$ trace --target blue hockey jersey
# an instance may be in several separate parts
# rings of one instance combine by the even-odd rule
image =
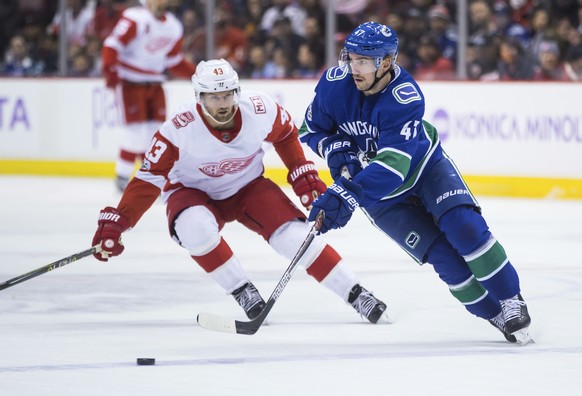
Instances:
[[[324,156],[319,143],[325,138],[336,133],[342,135],[344,139],[352,141],[359,150],[358,155],[365,169],[353,177],[353,181],[364,189],[364,197],[360,203],[364,208],[379,201],[399,196],[414,187],[425,170],[443,156],[436,129],[423,119],[425,108],[424,96],[418,85],[410,75],[402,68],[395,66],[392,80],[385,89],[375,94],[368,96],[357,90],[351,75],[346,70],[339,67],[332,67],[321,77],[315,89],[315,97],[307,109],[304,122],[300,130],[300,139],[319,155]]]

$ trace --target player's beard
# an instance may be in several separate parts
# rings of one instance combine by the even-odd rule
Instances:
[[[213,113],[213,118],[220,123],[224,123],[229,121],[233,118],[234,110],[235,112],[235,108],[234,106],[232,107],[223,109],[219,109],[214,115]]]
[[[218,130],[223,130],[232,128],[234,124],[234,118],[236,113],[239,107],[235,105],[229,108],[219,109],[212,113],[205,110],[207,116],[211,118],[213,122],[211,123],[214,128]]]

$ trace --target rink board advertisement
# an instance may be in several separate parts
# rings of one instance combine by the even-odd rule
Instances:
[[[476,194],[501,195],[548,196],[563,198],[582,198],[582,110],[578,104],[582,91],[582,85],[574,83],[497,83],[421,82],[427,105],[425,119],[437,127],[444,148],[464,174]],[[0,174],[38,174],[102,176],[113,176],[113,165],[117,152],[122,118],[114,91],[106,89],[102,79],[9,79],[0,79]],[[278,100],[300,124],[306,108],[313,96],[315,80],[242,80],[242,90],[267,92]],[[166,82],[168,115],[181,103],[194,100],[192,85],[186,80]],[[271,175],[283,175],[282,164],[272,149],[267,148],[266,164]],[[307,156],[325,170],[325,163],[306,148]],[[515,191],[517,186],[523,194]]]

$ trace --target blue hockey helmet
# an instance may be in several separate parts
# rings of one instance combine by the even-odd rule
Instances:
[[[386,25],[375,22],[366,22],[361,24],[350,33],[346,39],[340,55],[340,65],[349,64],[349,55],[350,53],[368,57],[375,58],[376,67],[379,67],[383,59],[388,56],[392,56],[394,64],[398,51],[398,40],[396,32]]]

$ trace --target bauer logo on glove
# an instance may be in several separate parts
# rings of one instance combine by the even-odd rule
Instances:
[[[334,183],[328,188],[333,191],[334,191],[342,198],[351,210],[352,211],[359,207],[359,203],[357,199],[339,184]]]

